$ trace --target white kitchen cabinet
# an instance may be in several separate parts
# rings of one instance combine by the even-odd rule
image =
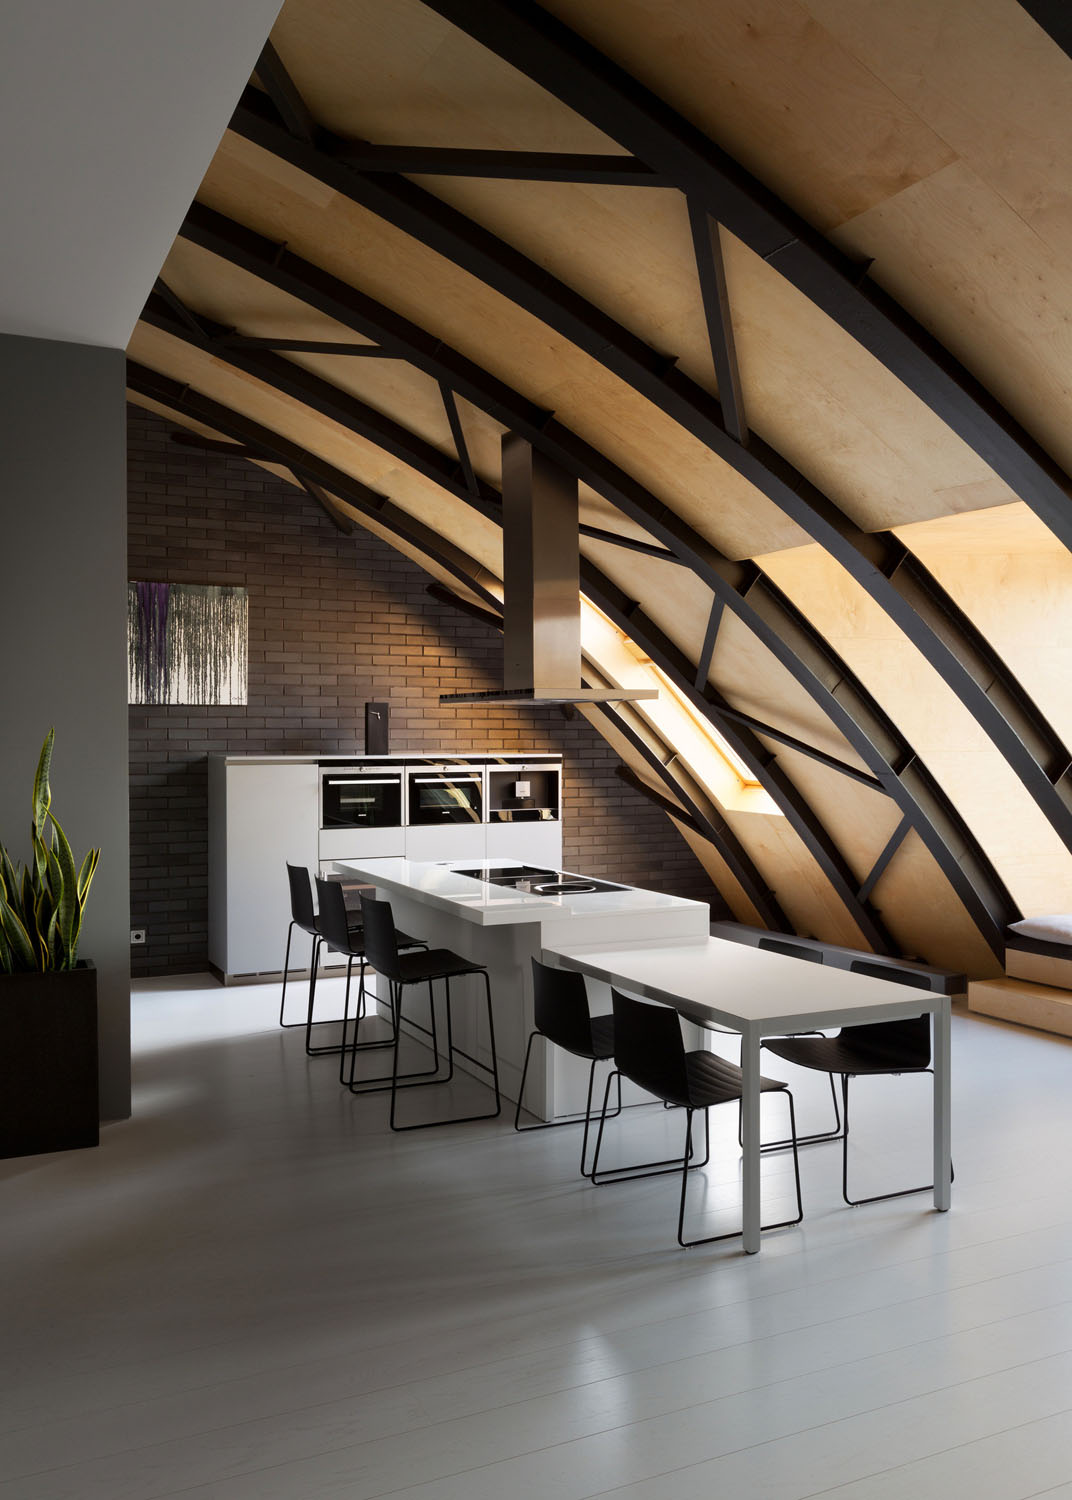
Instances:
[[[209,756],[209,962],[227,981],[281,973],[290,913],[285,863],[303,866],[312,873],[330,871],[335,862],[402,857],[414,861],[519,861],[558,869],[561,865],[561,824],[560,820],[372,828],[320,827],[320,757]],[[547,765],[519,755],[516,767],[497,759],[489,775],[506,784],[522,777],[532,779],[535,790],[556,806],[561,768],[557,761]],[[298,968],[308,964],[308,945],[303,941],[295,958]],[[337,960],[325,951],[323,963],[332,968]],[[347,757],[326,757],[322,764],[337,761],[347,765]],[[486,761],[477,753],[471,763],[482,768]],[[405,756],[388,758],[403,770]],[[464,757],[452,757],[452,764],[464,763]]]
[[[485,839],[486,827],[482,822],[441,826],[412,826],[405,829],[405,858],[412,861],[430,861],[470,859],[481,861],[485,858]]]
[[[291,908],[285,866],[287,862],[315,870],[318,865],[318,768],[315,762],[265,763],[212,756],[209,760],[209,962],[227,978],[279,972],[282,966]]]
[[[501,858],[558,869],[562,866],[562,824],[557,820],[508,823],[489,823],[486,828],[486,857],[490,862]]]

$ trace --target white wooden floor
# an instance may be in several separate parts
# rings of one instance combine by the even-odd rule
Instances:
[[[849,1211],[840,1204],[836,1145],[804,1152],[805,1226],[769,1236],[759,1257],[743,1257],[734,1243],[684,1253],[673,1247],[674,1179],[594,1189],[576,1176],[577,1131],[515,1136],[509,1120],[392,1137],[383,1098],[354,1099],[337,1089],[331,1060],[305,1061],[299,1033],[274,1030],[274,989],[223,990],[191,980],[145,988],[135,999],[136,1115],[106,1129],[100,1150],[0,1163],[3,1224],[0,1258],[0,1500],[145,1500],[182,1495],[220,1500],[582,1500],[696,1500],[837,1495],[839,1500],[969,1495],[975,1500],[1072,1496],[1072,1059],[1070,1044],[965,1015],[954,1018],[954,1212],[936,1216],[926,1196]],[[927,1179],[926,1089],[921,1079],[862,1084],[854,1117],[861,1189]],[[733,1122],[716,1116],[716,1163],[697,1193],[697,1207],[714,1209],[737,1191]],[[683,1127],[680,1112],[633,1111],[615,1146],[657,1150]],[[787,1163],[768,1162],[771,1210],[783,1206]],[[821,1125],[823,1096],[801,1085],[799,1109]]]

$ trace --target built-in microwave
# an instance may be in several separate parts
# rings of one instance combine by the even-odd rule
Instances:
[[[408,821],[411,826],[481,823],[483,818],[483,773],[481,769],[468,766],[426,766],[408,769]]]
[[[389,828],[402,826],[402,769],[359,765],[321,767],[320,824],[322,829],[347,828]]]

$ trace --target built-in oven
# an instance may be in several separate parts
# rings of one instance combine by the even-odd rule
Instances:
[[[320,824],[322,830],[400,828],[402,824],[402,769],[356,765],[321,767]]]
[[[408,822],[410,826],[442,826],[450,824],[481,824],[483,817],[483,768],[459,765],[455,766],[426,766],[410,768],[407,772],[408,791],[407,796]]]

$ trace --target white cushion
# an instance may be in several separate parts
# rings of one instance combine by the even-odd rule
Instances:
[[[1026,937],[1045,941],[1072,945],[1072,914],[1057,914],[1023,919],[1009,925],[1009,931]]]

